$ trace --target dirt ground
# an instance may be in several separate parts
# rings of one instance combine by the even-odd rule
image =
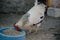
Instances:
[[[29,35],[28,34],[26,40],[58,40],[60,39],[60,36],[59,39],[57,38],[59,37],[54,34],[58,33],[56,34],[60,33],[59,29],[60,31],[60,19],[59,18],[49,17],[48,16],[46,17],[45,18],[41,26],[40,25],[40,29],[37,33],[33,33]],[[18,14],[0,14],[0,28],[6,27],[10,27],[11,26],[15,23],[20,19],[22,15]]]

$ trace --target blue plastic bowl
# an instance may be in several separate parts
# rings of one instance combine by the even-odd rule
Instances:
[[[0,40],[25,40],[26,38],[26,34],[24,30],[21,30],[21,32],[24,32],[20,35],[15,36],[11,36],[3,34],[2,33],[3,31],[9,29],[9,27],[4,27],[6,28],[1,28],[0,31]],[[12,29],[15,30],[15,28]]]

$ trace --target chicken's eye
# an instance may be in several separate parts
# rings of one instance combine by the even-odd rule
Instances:
[[[44,17],[42,16],[39,18],[42,19]]]
[[[35,24],[32,25],[35,26]]]

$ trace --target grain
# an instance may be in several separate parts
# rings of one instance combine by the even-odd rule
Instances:
[[[22,33],[22,32],[14,30],[8,30],[10,29],[6,30],[5,30],[2,32],[3,34],[12,36],[21,35]]]

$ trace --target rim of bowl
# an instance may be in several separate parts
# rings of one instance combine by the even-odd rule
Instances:
[[[2,34],[4,33],[0,33],[0,35],[7,37],[21,37],[26,35],[25,31],[23,30],[22,29],[22,34],[20,35],[13,36]],[[11,27],[5,27],[0,29],[1,30],[6,29]],[[14,28],[13,26],[12,28]]]

